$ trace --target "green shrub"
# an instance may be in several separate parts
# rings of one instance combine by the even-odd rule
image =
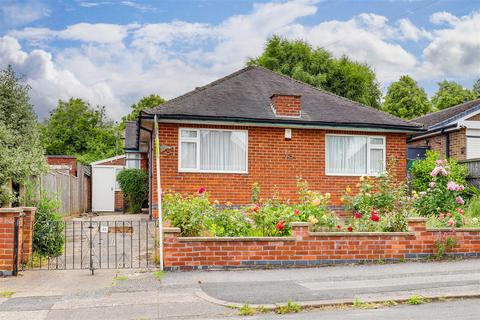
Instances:
[[[447,160],[436,160],[435,165],[430,174],[430,178],[427,190],[419,193],[420,197],[416,203],[416,207],[419,214],[423,216],[434,216],[443,227],[459,227],[465,224],[464,210],[463,208],[465,202],[463,198],[465,187],[455,182],[451,176],[452,172],[454,171]]]
[[[58,213],[60,206],[60,201],[53,196],[42,195],[37,204],[37,211],[35,217],[33,236],[33,251],[43,256],[55,257],[63,253],[64,240],[64,224],[62,218]]]
[[[183,196],[180,194],[165,194],[162,198],[162,202],[165,218],[170,221],[174,227],[179,227],[183,236],[199,236],[207,230],[207,227],[205,223],[208,217],[212,215],[212,213],[215,209],[212,204],[210,204],[207,193],[203,193],[196,195]]]
[[[372,231],[393,232],[406,231],[407,227],[407,217],[411,214],[414,209],[414,199],[408,196],[408,189],[405,183],[399,182],[387,172],[374,179],[370,177],[360,177],[358,185],[359,192],[354,195],[349,187],[343,195],[343,201],[347,210],[353,211],[353,216],[346,219],[346,223],[351,227],[350,230],[357,231]]]
[[[241,236],[251,234],[252,226],[246,218],[244,214],[241,210],[227,208],[222,210],[213,210],[209,211],[209,215],[206,220],[206,227],[208,231],[211,236]]]
[[[436,161],[441,159],[440,154],[434,151],[428,150],[426,156],[425,160],[418,160],[414,162],[411,169],[412,179],[411,184],[413,189],[418,192],[427,190],[431,181],[431,174],[432,170],[436,167]],[[466,166],[457,163],[454,159],[450,158],[447,163],[449,170],[449,175],[450,179],[458,184],[465,185],[468,172]]]
[[[142,170],[138,169],[123,169],[117,176],[117,180],[124,195],[126,197],[130,213],[140,213],[142,206],[147,199],[148,193],[148,176],[146,172]]]

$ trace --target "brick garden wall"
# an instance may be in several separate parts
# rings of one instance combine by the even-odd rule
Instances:
[[[0,276],[12,275],[14,271],[15,262],[15,255],[17,255],[17,266],[20,266],[24,261],[25,263],[30,259],[32,252],[32,245],[33,225],[36,208],[27,207],[25,208],[0,208]],[[17,247],[15,251],[15,235],[14,231],[16,218],[18,221]]]
[[[75,176],[77,176],[77,161],[76,157],[72,156],[55,156],[49,155],[51,156],[47,156],[47,163],[50,165],[64,165],[69,167],[69,174]]]
[[[429,257],[433,254],[436,240],[448,235],[456,238],[458,242],[455,248],[451,254],[456,256],[473,257],[480,257],[480,229],[457,229],[454,233],[450,230],[431,230],[426,228],[426,219],[420,218],[413,218],[408,221],[409,232],[386,233],[309,232],[309,223],[292,223],[293,237],[223,238],[179,237],[180,230],[176,228],[165,228],[164,259],[164,264],[167,270],[182,270],[220,268],[260,267],[273,266],[308,266],[330,264],[355,263],[366,261],[383,260],[389,262],[399,261],[410,259],[424,259]]]
[[[325,176],[325,135],[329,133],[344,134],[373,135],[381,135],[386,136],[386,146],[387,160],[392,157],[397,159],[395,167],[397,176],[401,179],[405,179],[406,169],[406,134],[400,133],[387,133],[321,130],[313,129],[292,129],[292,139],[287,141],[284,137],[285,128],[199,125],[185,125],[160,123],[160,145],[171,147],[161,153],[161,181],[163,190],[167,190],[183,193],[194,193],[200,186],[204,186],[211,195],[211,200],[219,200],[222,204],[228,201],[239,205],[251,203],[251,187],[253,183],[258,182],[261,188],[261,198],[269,198],[277,191],[280,197],[294,201],[298,198],[296,177],[301,177],[309,183],[311,189],[325,193],[329,191],[332,195],[332,205],[341,205],[340,198],[346,187],[350,186],[354,191],[359,177],[331,176]],[[178,172],[178,137],[179,127],[190,127],[234,129],[248,130],[248,174],[192,173]],[[153,208],[156,208],[157,199],[155,166],[154,164],[153,185]]]

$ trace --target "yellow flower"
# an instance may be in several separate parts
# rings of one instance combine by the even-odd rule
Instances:
[[[347,193],[351,193],[351,188],[348,186],[347,185],[346,191]]]
[[[356,185],[357,188],[361,186],[360,185],[358,182]]]
[[[326,220],[327,218],[326,214],[325,216],[324,214],[322,217],[323,220]]]
[[[319,206],[321,202],[319,198],[315,198],[312,202],[313,205],[315,206]]]
[[[343,203],[345,201],[344,197],[340,197],[340,201]]]
[[[308,195],[311,195],[312,192],[309,190],[307,192]]]
[[[325,192],[325,197],[328,198],[332,197],[331,196],[331,194],[327,192],[326,194]]]
[[[218,200],[214,200],[214,202],[213,203],[217,205],[220,203]]]
[[[226,206],[230,206],[233,204],[229,201],[225,203]]]
[[[365,179],[364,175],[363,177],[362,175],[359,179],[360,181],[364,181]]]
[[[318,223],[318,218],[317,220],[314,216],[310,215],[308,219],[308,220],[311,224],[315,224]]]

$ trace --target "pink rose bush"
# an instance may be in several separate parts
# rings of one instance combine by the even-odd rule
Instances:
[[[432,180],[428,185],[427,190],[419,193],[419,198],[416,204],[416,208],[419,214],[428,217],[433,217],[434,225],[441,227],[460,227],[465,224],[464,211],[465,200],[463,198],[463,194],[465,189],[464,185],[457,182],[451,176],[451,165],[445,160],[436,160],[435,166],[430,175]]]

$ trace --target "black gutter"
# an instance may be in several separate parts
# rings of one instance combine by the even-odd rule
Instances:
[[[449,153],[450,145],[450,140],[449,133],[444,131],[446,130],[444,129],[442,129],[442,132],[445,136],[445,155],[447,159],[450,157],[450,151]]]
[[[449,129],[454,128],[458,125],[456,124],[453,124],[437,129],[430,131],[431,130],[426,130],[425,132],[414,135],[410,136],[412,137],[406,142],[408,142],[420,139],[425,135],[430,135],[443,134],[445,130]]]
[[[399,125],[385,125],[366,123],[353,123],[331,122],[309,121],[282,119],[277,120],[267,119],[246,118],[234,117],[222,117],[202,116],[180,115],[157,115],[158,119],[177,120],[188,120],[211,121],[240,122],[246,122],[262,124],[274,124],[297,125],[311,125],[339,127],[349,127],[356,128],[359,126],[383,129],[394,129],[398,130],[405,129],[409,131],[425,132],[425,129],[418,127]],[[146,119],[153,119],[155,115],[151,114],[141,113],[139,118]]]
[[[153,134],[152,130],[149,129],[145,127],[141,126],[142,112],[141,110],[140,115],[140,116],[137,120],[137,126],[138,130],[137,141],[138,149],[140,149],[140,131],[143,130],[149,133],[149,144],[150,142],[149,149],[149,193],[148,197],[149,207],[149,219],[152,220],[152,216],[153,211],[152,204],[152,195],[153,179],[153,175],[152,146]]]

